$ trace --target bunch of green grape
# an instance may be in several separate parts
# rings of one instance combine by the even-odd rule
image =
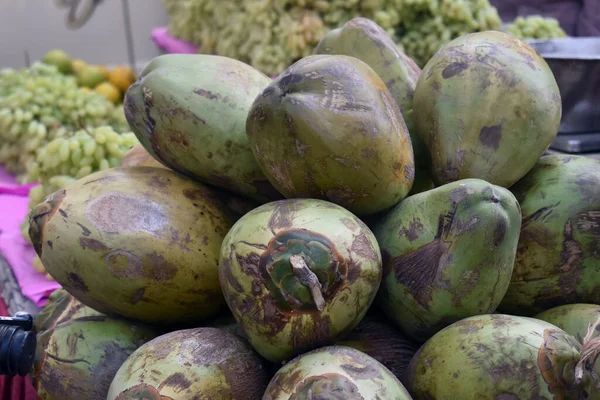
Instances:
[[[129,149],[139,143],[134,133],[130,132],[118,134],[111,126],[101,126],[90,130],[82,129],[77,131],[71,136],[60,134],[37,151],[35,158],[30,165],[24,181],[41,183],[31,189],[29,195],[29,205],[30,209],[43,201],[46,196],[67,186],[77,180],[98,171],[120,166],[122,159]],[[28,222],[24,221],[21,227],[23,237],[28,238]]]
[[[0,72],[0,164],[23,181],[22,177],[28,173],[29,165],[34,161],[37,150],[55,138],[68,137],[81,128],[92,128],[105,125],[112,126],[118,133],[129,129],[121,107],[116,107],[98,93],[86,91],[78,87],[74,77],[61,74],[55,67],[41,63],[35,63],[31,67],[18,70],[6,69]]]
[[[526,17],[517,17],[513,22],[505,27],[505,32],[520,40],[533,39],[549,39],[566,37],[567,35],[561,27],[557,19],[551,18],[546,18],[536,15],[532,16]]]
[[[364,17],[374,20],[396,40],[402,49],[422,67],[440,47],[449,41],[464,34],[479,31],[501,29],[501,21],[495,8],[490,5],[488,0],[257,0],[241,2],[237,0],[162,0],[170,16],[169,32],[176,37],[197,44],[200,53],[217,54],[237,59],[250,64],[271,76],[277,75],[298,59],[311,54],[321,39],[329,30],[338,28],[354,17]]]

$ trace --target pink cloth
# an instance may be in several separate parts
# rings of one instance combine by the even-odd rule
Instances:
[[[28,213],[28,191],[36,184],[18,185],[12,177],[0,166],[0,252],[11,267],[24,295],[30,299],[39,306],[43,306],[46,302],[49,295],[61,286],[56,282],[47,280],[44,275],[33,269],[32,263],[36,253],[20,234],[20,225]]]
[[[193,54],[197,53],[198,48],[194,44],[177,39],[170,35],[166,27],[161,27],[153,29],[152,34],[152,39],[158,47],[168,53],[175,54]]]

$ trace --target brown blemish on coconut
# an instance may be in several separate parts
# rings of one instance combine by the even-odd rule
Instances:
[[[293,200],[291,201],[285,201],[279,202],[274,204],[274,208],[271,216],[268,222],[268,226],[271,231],[275,232],[279,230],[286,229],[292,226],[292,218]]]
[[[69,273],[67,276],[68,281],[73,285],[73,287],[82,292],[88,292],[89,290],[82,278],[78,275],[74,273]]]
[[[76,224],[82,229],[82,234],[87,237],[90,236],[91,232],[89,229],[88,229],[83,225],[79,223]]]
[[[440,215],[438,223],[438,231],[434,240],[411,252],[389,259],[389,254],[385,254],[387,259],[384,266],[384,271],[386,271],[386,275],[393,272],[397,282],[407,287],[407,288],[418,303],[425,309],[429,309],[429,303],[432,299],[431,294],[438,271],[445,268],[448,262],[448,251],[451,243],[443,240],[442,235],[447,234],[452,227],[454,219],[454,214],[451,214],[446,223],[446,215]]]
[[[502,136],[502,123],[497,125],[489,126],[484,127],[480,130],[479,137],[481,144],[488,148],[495,150],[498,150],[500,141]]]
[[[454,76],[458,75],[469,67],[468,63],[464,61],[457,61],[446,66],[442,72],[442,75],[443,79],[448,79]]]
[[[308,377],[301,382],[297,383],[296,389],[293,393],[290,399],[303,398],[310,398],[311,394],[318,390],[319,393],[335,395],[346,400],[364,400],[364,398],[355,384],[348,377],[335,373],[326,373],[321,375],[313,375]]]
[[[365,232],[363,230],[359,235],[355,236],[351,246],[351,250],[355,253],[368,260],[377,261],[379,260],[379,256],[375,249],[372,245]]]
[[[506,219],[501,216],[500,216],[495,227],[493,234],[493,238],[492,242],[494,247],[498,247],[499,246],[503,243],[505,235],[507,228]]]
[[[189,388],[192,384],[191,380],[186,379],[184,373],[178,372],[169,376],[159,385],[157,389],[161,392],[164,387],[168,387],[176,392],[180,392],[185,390]]]
[[[121,392],[114,400],[129,400],[133,399],[156,400],[174,400],[173,398],[166,396],[161,395],[159,391],[154,387],[150,385],[144,383],[140,383],[129,388]]]
[[[188,139],[185,134],[179,131],[172,131],[168,136],[170,142],[178,146],[182,147],[184,151],[188,151],[190,143]]]
[[[560,372],[559,365],[555,365],[561,360],[556,360],[557,356],[553,353],[556,347],[560,348],[561,345],[554,342],[560,342],[563,336],[558,331],[551,329],[544,329],[544,341],[538,350],[538,358],[537,362],[539,370],[544,380],[548,386],[548,391],[553,394],[555,399],[565,399],[569,397],[567,393],[560,375],[557,376],[556,372]]]
[[[29,234],[31,240],[34,248],[38,256],[42,257],[42,250],[44,238],[44,230],[45,226],[52,218],[61,205],[66,194],[66,190],[61,190],[49,195],[45,201],[34,208],[29,219],[30,223]]]
[[[91,201],[86,208],[86,215],[88,220],[99,230],[103,232],[110,233],[141,232],[153,233],[163,228],[167,223],[168,219],[164,214],[161,205],[155,202],[140,196],[125,194],[117,192],[112,192],[101,196]]]
[[[178,271],[177,267],[171,264],[161,255],[153,251],[147,258],[150,263],[150,271],[146,271],[144,268],[145,276],[158,282],[164,282],[170,280],[175,277]]]
[[[95,251],[105,251],[109,250],[108,247],[98,240],[91,238],[84,237],[80,237],[79,242],[80,246],[81,244],[82,249],[89,249]]]
[[[416,218],[410,221],[408,229],[402,227],[398,232],[398,237],[400,238],[405,237],[411,242],[419,238],[424,231],[424,227],[419,218]]]
[[[214,92],[200,88],[193,91],[195,93],[210,100],[218,100],[221,98],[220,94],[216,93],[212,93]]]
[[[328,344],[331,340],[331,332],[332,322],[330,316],[325,314],[315,313],[312,316],[312,329],[307,329],[307,324],[304,319],[297,316],[292,316],[291,336],[292,354],[300,354],[313,349],[316,347],[321,347]]]
[[[130,300],[130,303],[134,305],[136,304],[143,299],[144,291],[145,293],[145,288],[140,288],[134,293]]]
[[[576,225],[581,231],[596,236],[600,236],[600,211],[592,211],[583,212],[577,215],[577,221]]]
[[[106,267],[111,274],[117,277],[133,279],[141,277],[143,274],[143,266],[141,260],[133,254],[124,250],[116,250],[106,255],[105,260]]]
[[[345,364],[339,365],[343,370],[355,380],[366,379],[374,379],[381,378],[381,373],[380,368],[374,365],[368,363],[360,362],[359,360],[355,360],[357,364]]]

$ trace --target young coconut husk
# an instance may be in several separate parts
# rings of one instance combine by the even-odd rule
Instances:
[[[589,324],[588,333],[584,338],[580,352],[580,359],[575,368],[575,384],[578,385],[582,383],[586,374],[589,374],[594,380],[596,388],[600,390],[600,379],[594,369],[595,363],[600,355],[600,336],[594,337],[598,326],[600,323],[600,318],[598,318],[594,324]]]

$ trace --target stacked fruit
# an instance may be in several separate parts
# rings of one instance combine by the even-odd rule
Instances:
[[[75,76],[78,85],[86,91],[93,90],[97,93],[105,97],[114,104],[121,103],[125,92],[128,88],[136,79],[136,73],[129,68],[124,66],[117,66],[111,69],[103,65],[92,65],[86,64],[82,59],[71,59],[63,50],[52,50],[43,57],[42,61],[49,65],[55,65],[61,73],[68,75],[71,74]]]
[[[21,183],[41,183],[30,191],[30,207],[36,206],[47,195],[92,172],[118,166],[125,153],[138,142],[134,134],[129,132],[122,105],[113,105],[99,93],[87,91],[78,86],[76,77],[60,72],[71,69],[71,63],[59,62],[61,58],[47,56],[44,63],[36,62],[31,67],[18,70],[8,69],[0,71],[0,165],[15,175]],[[38,271],[44,272],[42,264],[36,259],[33,265]],[[28,222],[24,221],[22,228],[27,239]],[[51,59],[57,65],[49,65]]]
[[[549,39],[566,37],[567,35],[565,31],[560,27],[558,20],[551,18],[544,18],[537,15],[525,17],[518,16],[512,23],[507,25],[505,29],[507,33],[519,39]]]
[[[444,44],[452,39],[464,34],[491,29],[500,29],[502,23],[495,8],[491,6],[488,0],[372,0],[368,1],[346,0],[272,0],[250,1],[226,0],[162,0],[169,15],[169,32],[175,37],[196,44],[201,53],[216,54],[233,58],[246,62],[272,77],[281,73],[287,66],[300,58],[311,54],[324,35],[355,17],[365,17],[375,21],[392,36],[400,47],[421,66]]]
[[[44,398],[129,399],[502,399],[599,398],[595,361],[600,351],[597,333],[600,313],[600,161],[576,156],[541,156],[557,133],[561,112],[561,97],[550,68],[530,46],[499,31],[465,35],[444,46],[421,71],[373,20],[355,19],[327,35],[317,47],[317,54],[304,57],[272,81],[249,65],[229,58],[204,55],[166,55],[152,61],[124,97],[127,120],[148,154],[137,148],[124,166],[95,172],[52,194],[31,211],[29,231],[34,248],[53,277],[76,299],[67,301],[137,327],[147,323],[158,336],[133,350],[120,344],[132,336],[90,329],[73,340],[73,324],[86,321],[77,311],[53,313],[55,298],[43,315],[34,381]],[[77,346],[79,339],[94,345]]]

